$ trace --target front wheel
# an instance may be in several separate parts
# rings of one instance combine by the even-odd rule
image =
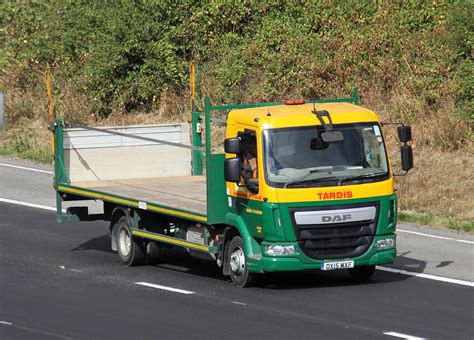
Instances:
[[[139,265],[144,263],[146,252],[144,245],[142,240],[132,236],[131,229],[129,225],[128,217],[122,216],[117,223],[116,232],[116,244],[117,252],[120,258],[123,263],[129,266],[134,266]]]
[[[237,236],[231,240],[229,247],[228,265],[230,270],[230,274],[232,281],[235,286],[240,288],[252,286],[256,283],[257,274],[249,273],[246,262],[246,257],[244,249],[244,245],[241,237]]]
[[[375,265],[371,265],[369,266],[362,266],[349,269],[349,273],[354,280],[360,282],[366,281],[367,280],[374,274],[375,270]]]

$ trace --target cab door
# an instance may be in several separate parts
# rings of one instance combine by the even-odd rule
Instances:
[[[240,138],[241,152],[238,156],[240,160],[241,174],[242,174],[240,183],[228,183],[228,188],[229,194],[233,197],[229,203],[242,218],[244,220],[251,235],[256,238],[263,238],[262,217],[262,197],[259,192],[263,177],[261,164],[262,158],[258,146],[261,141],[258,129],[251,127],[237,126],[236,136]]]

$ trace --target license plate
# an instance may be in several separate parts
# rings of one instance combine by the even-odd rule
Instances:
[[[354,261],[340,261],[336,262],[326,262],[321,264],[321,270],[332,270],[345,269],[354,268]]]

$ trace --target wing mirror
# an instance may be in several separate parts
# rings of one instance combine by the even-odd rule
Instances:
[[[237,157],[234,158],[228,158],[224,160],[224,176],[226,181],[229,182],[240,183],[241,173],[240,159]],[[237,138],[231,138],[234,139],[239,139]],[[227,143],[227,138],[226,141]]]
[[[407,172],[408,171],[413,168],[413,154],[412,147],[409,145],[402,145],[400,149],[401,153],[401,157],[402,169]]]
[[[226,181],[229,182],[239,183],[241,178],[241,169],[240,160],[238,156],[233,158],[228,158],[224,160],[224,176]],[[240,138],[236,137],[234,138],[229,138],[225,139],[224,144],[224,149],[226,153],[240,154]]]
[[[329,143],[334,143],[339,142],[344,140],[344,138],[342,133],[343,132],[331,130],[333,131],[328,131],[321,133],[321,137],[324,142]]]
[[[236,137],[232,138],[229,138],[225,139],[224,145],[224,149],[226,153],[239,154],[240,152],[240,138]]]
[[[397,131],[400,142],[404,143],[400,150],[401,154],[402,169],[406,172],[413,168],[413,153],[412,146],[406,144],[412,139],[411,126],[406,125],[402,125],[397,127]]]
[[[343,134],[339,131],[333,131],[333,125],[331,117],[328,111],[324,110],[319,110],[313,109],[312,113],[316,115],[317,118],[320,122],[324,129],[324,131],[321,135],[322,141],[326,143],[333,143],[340,142],[344,140]],[[328,122],[325,121],[324,118],[327,118]]]
[[[402,125],[397,127],[397,131],[400,142],[406,143],[407,142],[411,141],[412,136],[411,131],[411,126],[406,125]]]
[[[413,168],[414,163],[413,158],[413,153],[412,146],[408,145],[407,142],[410,142],[412,138],[411,126],[405,125],[400,122],[382,122],[381,124],[382,126],[389,125],[398,125],[397,130],[398,135],[399,139],[403,144],[400,149],[401,157],[402,169],[406,172],[401,174],[394,174],[394,176],[401,176],[405,175],[409,170]]]

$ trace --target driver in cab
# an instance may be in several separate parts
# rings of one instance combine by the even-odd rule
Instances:
[[[258,175],[258,171],[257,160],[256,156],[250,152],[245,152],[243,153],[242,164],[242,177],[245,183],[252,179],[257,179]]]

